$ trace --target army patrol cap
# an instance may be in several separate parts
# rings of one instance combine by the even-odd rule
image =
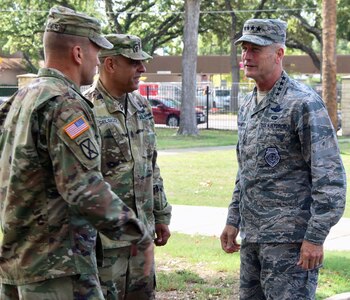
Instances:
[[[145,60],[153,58],[142,49],[142,45],[141,40],[138,36],[123,34],[110,34],[105,36],[109,42],[113,43],[113,48],[109,50],[100,50],[99,57],[103,57],[119,55],[135,60]]]
[[[51,8],[49,14],[45,30],[47,32],[54,32],[58,33],[85,37],[89,38],[90,41],[94,43],[98,46],[104,49],[111,49],[113,46],[108,40],[101,35],[101,27],[100,22],[96,19],[85,14],[77,12],[71,9],[61,6],[58,6]]]
[[[286,39],[286,35],[287,23],[283,21],[276,19],[250,19],[245,22],[243,27],[242,36],[233,44],[237,45],[243,42],[247,42],[255,44],[261,46],[266,46],[270,45],[274,43],[285,44]]]

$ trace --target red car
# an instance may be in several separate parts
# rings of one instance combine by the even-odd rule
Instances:
[[[180,120],[180,103],[172,99],[164,98],[150,98],[149,100],[152,107],[153,117],[154,115],[155,124],[165,124],[172,127],[178,127]],[[206,117],[203,111],[197,108],[196,107],[196,112],[197,124],[206,123]]]

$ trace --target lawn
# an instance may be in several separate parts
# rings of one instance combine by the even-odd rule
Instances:
[[[189,151],[160,152],[158,156],[158,163],[160,167],[168,199],[172,204],[223,207],[227,207],[231,199],[237,168],[237,160],[235,150],[229,150]],[[236,141],[237,134],[232,132],[222,131],[205,131],[201,131],[201,136],[194,139],[192,145],[196,147],[200,144],[204,146],[213,146],[214,141],[219,137],[223,145],[229,145],[229,140],[233,146],[233,141]],[[341,139],[339,143],[341,149],[343,162],[346,169],[348,182],[350,182],[350,139]],[[165,143],[162,142],[162,136],[168,135],[163,139],[168,140],[178,139],[178,144],[182,144],[187,148],[191,145],[190,141],[190,137],[174,137],[171,130],[165,131],[157,132],[159,142],[165,147]],[[350,184],[347,185],[347,203],[344,217],[350,217]]]
[[[157,275],[157,299],[203,299],[232,300],[239,299],[237,295],[239,282],[239,256],[225,254],[221,249],[218,237],[195,236],[173,233],[166,247],[156,247]],[[231,150],[217,150],[201,151],[197,149],[193,151],[160,151],[158,161],[164,181],[166,191],[169,202],[173,204],[226,207],[230,201],[237,169],[237,161],[234,146]],[[326,251],[324,267],[320,270],[319,282],[316,299],[321,300],[335,294],[350,291],[350,252],[344,251]],[[164,129],[158,130],[158,141],[162,149],[188,148],[195,147],[234,145],[237,140],[237,133],[228,131],[201,131],[201,135],[195,138],[175,136],[176,130]],[[346,168],[348,183],[350,178],[350,139],[340,138],[339,143],[345,168]],[[344,216],[350,218],[350,183],[347,192],[347,204]]]
[[[165,247],[156,247],[156,254],[157,278],[157,299],[201,299],[234,300],[238,299],[239,279],[239,256],[237,253],[233,254],[226,254],[221,248],[218,237],[207,237],[198,235],[194,236],[183,234],[173,233],[168,243]],[[319,281],[316,296],[317,300],[325,299],[335,294],[342,293],[350,291],[350,252],[342,251],[326,251],[324,267],[320,270]]]

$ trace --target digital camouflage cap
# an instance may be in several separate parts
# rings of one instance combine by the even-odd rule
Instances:
[[[109,42],[113,43],[113,48],[106,50],[101,50],[98,57],[105,57],[110,56],[121,55],[134,60],[145,60],[153,58],[142,49],[142,45],[141,40],[138,36],[123,34],[110,34],[105,36]]]
[[[286,35],[287,23],[283,21],[276,19],[248,19],[244,24],[242,32],[242,36],[236,41],[235,40],[235,45],[239,44],[243,42],[247,42],[255,44],[261,46],[266,46],[270,45],[274,43],[285,44],[286,39]]]
[[[80,13],[68,8],[61,6],[58,6],[51,8],[49,14],[45,30],[47,32],[54,32],[62,34],[74,35],[78,36],[87,37],[92,42],[104,49],[111,49],[113,46],[106,38],[101,35],[101,26],[99,21],[95,18],[89,16],[83,13]]]

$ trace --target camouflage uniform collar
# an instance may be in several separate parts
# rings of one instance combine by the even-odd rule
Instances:
[[[283,96],[287,87],[287,83],[288,83],[290,78],[289,77],[285,71],[282,71],[280,78],[278,79],[272,88],[265,97],[265,100],[261,101],[263,102],[267,99],[269,99],[269,101],[278,102],[280,102],[280,100]],[[254,100],[257,95],[257,87],[255,87],[253,91],[253,98]]]
[[[281,77],[280,78],[275,84],[271,91],[269,92],[271,99],[276,101],[279,102],[281,101],[278,101],[282,98],[285,93],[287,86],[288,81],[289,83],[289,77],[285,71],[282,71]]]
[[[104,86],[100,79],[97,79],[99,80],[93,84],[95,85],[93,88],[98,90],[101,94],[104,102],[110,114],[118,111],[124,113],[124,106],[121,104],[125,102],[124,100],[126,97],[126,95],[121,96],[123,97],[116,98],[111,95]]]
[[[63,73],[56,69],[52,68],[40,68],[38,72],[38,77],[52,77],[63,80],[65,83],[80,94],[81,94],[80,88],[71,80],[64,75]]]
[[[252,114],[253,115],[269,106],[270,105],[275,106],[279,106],[282,101],[284,95],[288,85],[289,79],[290,81],[289,77],[285,71],[282,71],[280,78],[278,79],[272,88],[265,97],[262,101],[257,104],[256,103],[257,91],[257,87],[255,87],[251,95],[251,98],[248,104],[251,108]]]
[[[134,95],[134,92],[128,93],[127,93],[121,97],[117,98],[113,97],[106,89],[103,85],[100,79],[95,83],[94,89],[96,88],[101,94],[106,106],[109,113],[113,113],[118,111],[124,113],[124,105],[121,104],[126,102],[127,101],[128,101],[127,105],[128,115],[132,115],[136,113],[141,108],[138,104]]]

